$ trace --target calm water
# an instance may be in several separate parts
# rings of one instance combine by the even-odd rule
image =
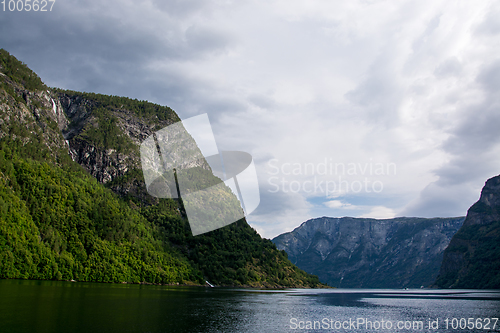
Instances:
[[[187,287],[175,287],[39,281],[0,280],[0,332],[260,332],[491,332],[500,332],[500,320],[493,329],[494,318],[500,318],[500,291],[458,290],[411,290],[407,291],[391,290],[314,290],[296,289],[281,291]],[[445,322],[448,317],[448,330]]]

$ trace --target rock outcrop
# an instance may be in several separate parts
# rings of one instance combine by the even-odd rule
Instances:
[[[66,125],[61,129],[69,148],[72,159],[84,168],[99,181],[123,197],[133,198],[138,205],[157,203],[157,199],[147,194],[142,174],[139,147],[143,141],[157,131],[180,120],[173,110],[143,101],[133,101],[129,99],[96,94],[57,90],[55,93],[67,119]],[[208,170],[210,166],[204,161],[194,161],[180,167],[187,168],[200,167]],[[192,140],[191,145],[190,149],[198,149]]]
[[[488,180],[482,190],[479,200],[469,208],[466,218],[461,228],[453,237],[445,251],[439,275],[436,281],[436,286],[443,288],[483,288],[500,289],[500,175]]]
[[[444,250],[452,237],[464,221],[464,217],[450,218],[400,218],[379,220],[375,219],[345,217],[341,218],[322,217],[307,221],[291,232],[283,234],[273,239],[278,248],[286,251],[290,260],[306,272],[317,275],[321,281],[335,287],[368,288],[396,288],[430,286],[438,274]]]
[[[106,107],[106,118],[114,120],[116,125],[119,129],[119,134],[132,144],[130,149],[119,151],[118,149],[94,142],[85,133],[89,128],[93,128],[97,131],[106,131],[100,127],[99,117],[103,114],[102,103],[95,99],[87,98],[80,93],[64,91],[58,91],[57,96],[68,120],[68,124],[61,130],[69,145],[72,158],[100,182],[105,184],[125,175],[129,170],[141,168],[138,147],[143,140],[150,135],[158,124],[148,119],[138,116],[132,111],[125,109]],[[165,121],[160,125],[169,126],[174,121]]]
[[[2,74],[0,82],[0,120],[0,139],[7,138],[14,140],[19,139],[28,150],[30,145],[43,141],[50,155],[54,157],[59,154],[59,150],[67,150],[68,148],[60,131],[63,128],[67,126],[68,122],[61,106],[59,102],[49,90],[30,91],[20,83],[16,82],[6,75]]]

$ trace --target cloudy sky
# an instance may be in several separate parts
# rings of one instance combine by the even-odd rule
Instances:
[[[247,219],[261,235],[269,238],[293,229],[308,219],[321,216],[345,216],[387,218],[398,216],[440,217],[465,215],[469,206],[477,200],[485,180],[500,173],[500,5],[499,1],[374,0],[356,1],[162,0],[138,1],[56,0],[49,12],[0,11],[0,46],[30,66],[48,85],[74,90],[126,96],[170,106],[184,119],[203,113],[208,114],[220,150],[237,150],[249,152],[256,162],[262,203]]]

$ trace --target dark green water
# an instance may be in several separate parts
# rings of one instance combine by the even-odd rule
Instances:
[[[313,332],[500,332],[500,322],[494,327],[490,324],[489,329],[478,329],[478,323],[485,323],[485,318],[500,318],[500,291],[458,290],[413,290],[407,291],[385,290],[311,290],[261,291],[256,290],[189,287],[176,287],[62,282],[46,281],[0,280],[0,332]],[[335,322],[344,324],[349,321],[364,320],[376,322],[391,322],[393,329],[372,328],[361,325],[334,329]],[[424,324],[423,329],[396,329],[396,323],[420,322]],[[460,318],[474,318],[474,329],[460,329]],[[438,331],[429,327],[429,322],[438,319]],[[312,326],[316,320],[316,329],[307,329],[308,321]],[[456,330],[452,326],[451,318],[458,318],[455,322]],[[446,330],[446,317],[450,320]]]

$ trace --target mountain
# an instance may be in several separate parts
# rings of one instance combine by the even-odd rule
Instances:
[[[500,289],[500,175],[487,180],[481,192],[480,199],[473,205],[469,209],[463,225],[453,237],[445,251],[440,271],[436,281],[436,286],[441,288],[494,289]]]
[[[110,282],[185,284],[204,284],[206,279],[217,285],[268,287],[314,287],[320,285],[317,277],[310,275],[299,269],[288,260],[285,253],[278,250],[270,240],[263,239],[242,219],[226,227],[194,237],[191,233],[181,199],[157,199],[147,193],[140,165],[139,145],[146,138],[159,129],[179,121],[179,117],[168,107],[122,97],[70,91],[47,87],[37,75],[5,50],[0,49],[0,278],[47,279]],[[191,166],[208,170],[205,162]]]
[[[279,235],[272,240],[280,250],[286,251],[290,260],[299,267],[307,272],[317,275],[321,281],[335,287],[364,288],[396,288],[430,286],[438,274],[444,250],[452,237],[464,221],[464,217],[450,218],[409,218],[405,217],[389,219],[352,218],[348,217],[338,218],[323,217],[306,221],[293,231]]]

